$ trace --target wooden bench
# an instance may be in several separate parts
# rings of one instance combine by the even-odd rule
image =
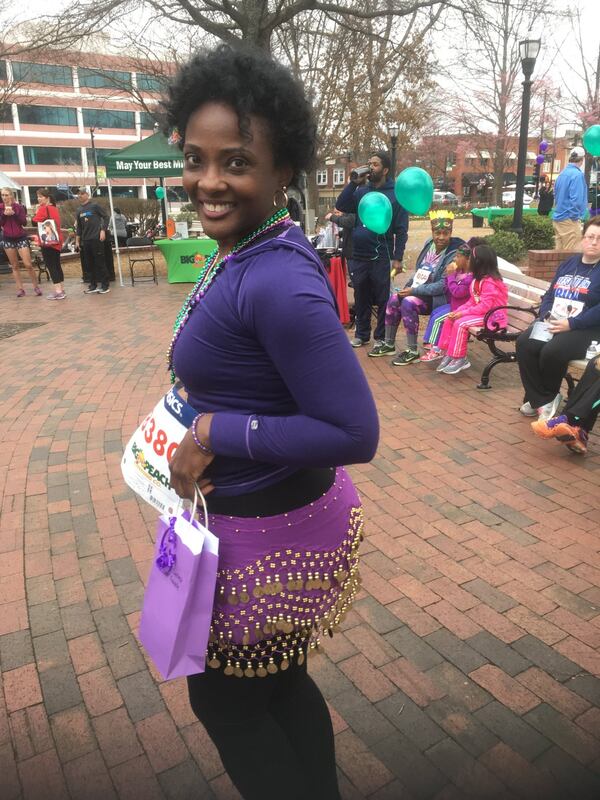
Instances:
[[[469,332],[476,339],[486,344],[492,354],[492,358],[483,369],[477,388],[483,390],[492,388],[489,382],[491,370],[499,363],[516,363],[516,352],[514,348],[508,349],[499,345],[514,344],[519,335],[530,326],[536,318],[541,299],[549,287],[548,282],[528,276],[509,263],[499,259],[499,268],[503,279],[508,288],[508,303],[505,307],[507,311],[508,323],[506,327],[500,327],[489,319],[497,308],[491,310],[487,313],[482,328],[471,328]],[[571,370],[584,370],[587,363],[586,359],[569,362],[569,371],[565,377],[569,395],[575,385],[575,378],[570,374]]]

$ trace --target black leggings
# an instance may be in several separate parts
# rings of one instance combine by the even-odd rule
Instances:
[[[588,328],[580,330],[573,330],[557,334],[548,342],[544,342],[530,338],[531,326],[517,338],[516,345],[516,354],[522,382],[525,392],[525,398],[534,408],[538,408],[552,401],[559,392],[562,381],[567,373],[568,365],[571,360],[583,359],[590,342],[594,340],[600,341],[600,328]]]
[[[49,272],[53,284],[61,284],[64,280],[64,274],[62,269],[59,251],[53,248],[47,247],[42,247],[41,250],[44,262]]]
[[[575,423],[590,432],[594,426],[600,409],[600,356],[589,362],[580,380],[568,400],[563,411],[567,416],[571,424]]]
[[[222,669],[207,668],[205,673],[188,677],[188,685],[191,707],[217,748],[229,776],[245,800],[279,800],[282,796],[289,800],[340,800],[335,763],[334,736],[328,708],[320,691],[308,673],[306,659],[302,665],[293,662],[287,670],[261,678],[239,678],[225,675]]]

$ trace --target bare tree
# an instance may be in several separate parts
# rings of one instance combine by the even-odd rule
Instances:
[[[415,134],[429,110],[428,102],[432,85],[431,75],[433,63],[425,39],[439,17],[440,9],[427,13],[416,13],[400,20],[392,16],[361,20],[350,27],[321,12],[312,12],[287,24],[275,32],[274,50],[278,57],[290,64],[295,73],[302,79],[316,110],[323,149],[330,154],[348,149],[358,156],[387,141],[387,122],[392,121],[399,123],[399,149],[403,149]],[[373,0],[364,0],[356,5],[366,8],[374,5]]]
[[[469,13],[462,15],[469,43],[459,61],[463,78],[455,81],[452,100],[448,105],[448,116],[462,130],[472,135],[479,148],[489,151],[493,165],[495,202],[500,203],[504,172],[515,159],[508,138],[518,135],[521,105],[521,64],[518,45],[536,25],[540,25],[553,11],[549,2],[543,0],[472,0]]]
[[[327,0],[97,0],[93,4],[76,0],[69,9],[69,25],[87,28],[101,21],[104,26],[115,18],[134,13],[138,15],[151,11],[155,19],[167,21],[201,30],[221,41],[233,43],[243,39],[269,51],[275,30],[312,11],[319,11],[327,14],[334,20],[347,24],[355,24],[365,20],[375,20],[380,17],[404,17],[412,15],[421,9],[438,8],[449,5],[452,0],[381,0],[367,4],[359,2],[331,2]],[[456,4],[463,5],[466,0],[456,0]]]

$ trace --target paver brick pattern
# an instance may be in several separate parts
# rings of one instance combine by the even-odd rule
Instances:
[[[522,397],[515,367],[498,367],[491,392],[476,391],[477,371],[487,359],[484,348],[473,345],[473,369],[456,376],[441,376],[424,363],[394,370],[387,359],[368,360],[365,348],[357,353],[375,395],[381,417],[381,443],[373,463],[350,468],[364,500],[367,522],[363,553],[363,586],[359,598],[324,653],[311,658],[311,670],[332,709],[342,794],[345,800],[439,800],[497,798],[597,800],[600,795],[600,442],[594,434],[586,459],[572,457],[560,446],[535,439],[517,409]],[[163,362],[171,324],[187,288],[177,285],[117,287],[107,296],[84,296],[77,281],[68,281],[68,301],[51,304],[29,295],[17,302],[9,279],[1,278],[0,318],[15,334],[0,341],[0,671],[0,770],[3,800],[106,798],[238,798],[212,743],[189,709],[184,681],[162,682],[136,640],[143,586],[152,559],[155,512],[126,489],[119,472],[122,444],[169,383]]]

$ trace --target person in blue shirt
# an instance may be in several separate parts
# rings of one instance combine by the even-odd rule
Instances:
[[[552,216],[555,235],[555,249],[561,251],[576,250],[581,236],[581,221],[586,217],[588,209],[588,189],[582,169],[585,155],[583,148],[574,148],[570,155],[569,162],[556,180],[554,190],[554,209]]]
[[[385,334],[385,311],[390,292],[390,272],[402,272],[402,261],[408,236],[408,213],[396,200],[394,192],[394,181],[389,175],[391,164],[389,154],[382,150],[373,153],[368,160],[369,171],[368,175],[354,179],[343,189],[336,202],[336,208],[339,212],[356,214],[355,226],[352,231],[352,257],[348,259],[348,267],[354,290],[356,326],[355,336],[351,341],[352,347],[360,347],[368,342],[371,336],[371,309],[373,305],[377,308],[377,321],[374,333],[375,343],[383,341]],[[384,234],[376,234],[364,226],[358,215],[358,205],[363,196],[372,191],[379,191],[386,195],[392,204],[393,213],[389,230]]]

